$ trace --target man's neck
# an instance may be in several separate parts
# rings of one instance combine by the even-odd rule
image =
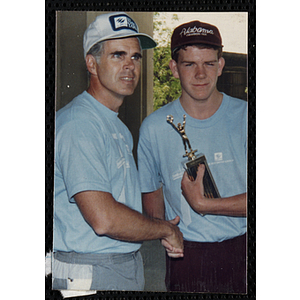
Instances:
[[[91,84],[87,90],[88,93],[92,96],[99,102],[105,106],[113,111],[118,113],[120,107],[123,103],[124,97],[122,98],[112,97],[114,96],[108,93],[104,90],[97,86],[95,88],[95,86]]]
[[[217,91],[208,99],[202,100],[196,100],[189,98],[184,98],[182,95],[180,98],[180,102],[183,108],[187,113],[187,114],[196,119],[198,119],[202,120],[207,119],[213,115],[219,108],[222,102],[223,98],[223,94]]]

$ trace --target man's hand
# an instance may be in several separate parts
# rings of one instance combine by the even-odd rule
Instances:
[[[169,257],[177,258],[182,257],[184,256],[183,252],[184,248],[183,243],[183,235],[179,229],[180,228],[176,225],[178,224],[180,220],[179,216],[177,216],[172,220],[168,221],[172,229],[172,234],[167,237],[162,239],[161,242],[162,244],[165,248]]]

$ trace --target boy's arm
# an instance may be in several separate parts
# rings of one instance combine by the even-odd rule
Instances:
[[[205,166],[201,164],[198,169],[197,177],[195,181],[191,181],[185,171],[181,183],[182,193],[189,204],[196,212],[202,215],[208,214],[223,215],[232,216],[243,217],[247,216],[247,198],[246,193],[241,194],[230,197],[222,198],[218,198],[208,199],[204,197],[203,179],[205,168]]]

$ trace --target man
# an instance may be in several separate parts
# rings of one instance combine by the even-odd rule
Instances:
[[[197,21],[193,21],[177,27],[172,34],[171,43],[172,60],[169,65],[174,77],[180,79],[182,94],[178,99],[166,105],[146,118],[141,126],[138,150],[138,165],[143,195],[143,206],[148,215],[157,218],[171,220],[177,215],[181,218],[179,225],[184,237],[185,256],[179,259],[167,258],[166,287],[170,291],[239,293],[246,293],[246,205],[247,119],[247,103],[218,91],[216,86],[218,78],[222,73],[225,61],[222,55],[222,41],[219,31],[215,26]],[[209,167],[222,198],[208,199],[204,197],[203,183],[204,165],[199,166],[196,181],[191,181],[184,169],[182,162],[186,160],[182,139],[183,133],[189,141],[193,149],[205,155]],[[183,122],[184,127],[179,124],[176,131],[172,123]]]
[[[118,117],[118,111],[125,97],[132,94],[137,85],[141,69],[141,49],[154,48],[156,44],[149,35],[139,33],[137,24],[126,13],[111,13],[98,16],[85,32],[83,40],[84,54],[86,65],[90,75],[90,83],[88,89],[74,99],[56,114],[55,172],[54,227],[54,236],[53,289],[94,290],[143,290],[144,284],[143,264],[139,250],[142,240],[162,239],[171,255],[179,257],[183,255],[183,242],[182,235],[178,228],[179,216],[170,221],[155,220],[142,215],[141,193],[137,171],[132,152],[133,143],[131,133]]]

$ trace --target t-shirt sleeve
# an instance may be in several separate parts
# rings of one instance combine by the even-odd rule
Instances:
[[[154,149],[155,149],[155,144],[150,138],[150,133],[144,123],[140,129],[140,133],[138,147],[138,169],[141,188],[142,193],[153,192],[161,187],[161,173],[160,173],[157,160],[158,160],[157,153]]]
[[[103,131],[99,135],[99,129],[96,124],[89,120],[75,120],[64,125],[57,133],[56,154],[57,164],[61,172],[64,179],[69,201],[74,202],[73,196],[80,191],[93,190],[111,192],[111,188],[110,181],[108,177],[108,165],[106,152],[110,150],[106,148],[105,135]]]

